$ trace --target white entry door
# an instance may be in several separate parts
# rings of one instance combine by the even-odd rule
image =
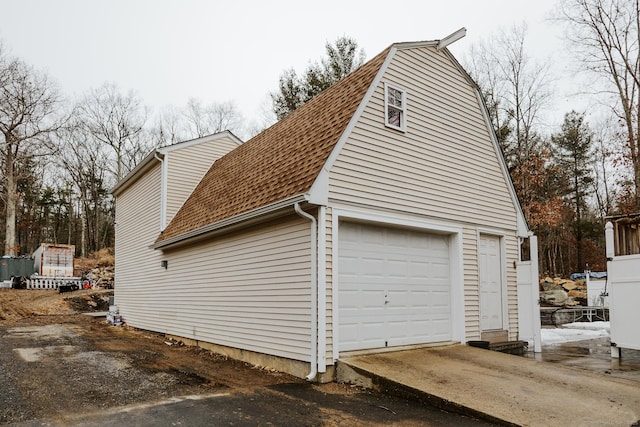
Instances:
[[[480,325],[481,331],[498,330],[503,330],[503,296],[502,269],[500,237],[481,234],[479,244],[479,272],[480,316]]]
[[[451,340],[452,328],[449,253],[449,236],[375,225],[345,222],[340,224],[339,233],[338,301],[339,351],[358,350]]]

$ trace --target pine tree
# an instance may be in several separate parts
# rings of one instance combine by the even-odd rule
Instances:
[[[552,140],[557,150],[556,158],[558,163],[565,174],[568,186],[568,197],[573,208],[573,220],[571,226],[576,241],[577,259],[577,271],[584,270],[583,240],[586,229],[590,228],[591,224],[586,221],[587,215],[587,193],[593,183],[593,176],[591,167],[592,149],[592,133],[582,114],[573,111],[566,114],[562,128],[561,133],[553,136]]]
[[[358,48],[357,42],[351,38],[344,36],[337,39],[334,45],[326,43],[326,58],[322,59],[320,63],[315,62],[310,65],[302,76],[298,76],[293,68],[283,72],[279,79],[279,91],[271,94],[274,112],[279,120],[281,119],[345,76],[359,67],[364,63],[365,54],[363,50]]]

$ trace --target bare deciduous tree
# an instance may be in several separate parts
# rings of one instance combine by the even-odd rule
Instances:
[[[144,137],[144,127],[147,117],[147,112],[140,99],[134,92],[130,91],[126,94],[121,93],[115,84],[106,83],[98,89],[90,90],[78,106],[77,113],[81,124],[85,131],[103,144],[111,148],[115,156],[115,167],[111,170],[117,182],[151,149],[149,140]]]
[[[197,138],[212,134],[226,130],[237,131],[242,123],[242,116],[233,102],[213,103],[205,106],[199,99],[191,98],[188,102],[183,113],[184,120],[185,134],[188,138]]]
[[[81,256],[86,256],[89,251],[95,251],[101,249],[104,215],[103,208],[108,198],[106,173],[109,169],[108,158],[104,145],[85,130],[77,120],[71,125],[57,133],[60,144],[64,149],[60,150],[57,156],[59,164],[64,170],[75,187],[75,192],[80,203],[79,211],[81,219],[80,235],[79,244]]]
[[[526,53],[525,42],[527,31],[526,25],[522,24],[507,31],[503,30],[488,40],[472,47],[468,68],[472,76],[482,90],[495,129],[510,168],[515,167],[524,161],[535,150],[539,140],[536,129],[539,125],[542,111],[548,106],[552,93],[550,86],[551,82],[550,68],[548,64],[533,61]]]
[[[6,208],[4,254],[15,257],[19,251],[16,242],[16,205],[18,201],[17,187],[20,175],[19,163],[25,163],[32,158],[49,154],[53,151],[48,135],[60,126],[63,121],[57,113],[57,109],[60,103],[60,97],[55,86],[44,73],[39,72],[18,59],[9,57],[0,45],[0,159],[3,171],[2,177],[4,186],[3,198]]]
[[[612,125],[609,120],[605,120],[594,125],[594,150],[592,164],[594,176],[593,189],[598,217],[603,221],[603,218],[612,214],[613,204],[613,194],[612,196],[613,183],[616,178],[615,173],[615,165],[618,160],[615,155],[615,149],[612,142],[616,139],[611,135]]]
[[[169,105],[155,114],[154,120],[149,133],[152,142],[155,147],[170,145],[184,140],[185,139],[182,120],[182,113],[172,105]]]
[[[533,61],[525,52],[525,42],[527,30],[525,24],[512,27],[509,31],[502,30],[495,36],[473,47],[466,67],[481,89],[496,133],[526,218],[530,225],[548,223],[547,213],[541,207],[548,202],[541,197],[546,192],[545,187],[548,183],[545,177],[545,171],[539,169],[547,163],[548,153],[543,141],[539,134],[541,112],[546,108],[551,97],[550,85],[551,81],[549,65]]]
[[[164,108],[155,114],[153,124],[148,133],[154,146],[164,146],[190,139],[197,138],[227,130],[237,133],[242,133],[245,127],[242,116],[234,103],[230,102],[217,103],[213,102],[207,105],[203,105],[202,101],[192,97],[183,109],[179,109],[171,105]]]
[[[635,200],[635,211],[640,210],[640,32],[640,0],[564,0],[561,4],[558,18],[567,24],[567,36],[580,60],[581,68],[599,77],[605,84],[604,91],[611,96],[609,105],[625,129],[625,144],[633,171]]]

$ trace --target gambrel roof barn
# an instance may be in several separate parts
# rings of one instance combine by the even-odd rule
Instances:
[[[477,87],[450,53],[444,40],[393,44],[351,74],[252,139],[236,147],[234,137],[226,132],[153,158],[116,188],[116,302],[125,320],[133,326],[166,333],[240,359],[320,380],[333,379],[335,363],[343,353],[384,348],[485,339],[517,340],[519,336],[516,266],[519,256],[519,240],[529,234]],[[210,164],[207,171],[191,173],[189,162]],[[190,181],[176,192],[175,180]]]

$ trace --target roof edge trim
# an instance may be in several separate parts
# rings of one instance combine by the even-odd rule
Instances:
[[[429,40],[427,41],[401,42],[394,43],[391,47],[398,50],[425,47],[437,47],[440,42],[439,40]]]
[[[164,154],[178,149],[186,148],[190,146],[200,144],[200,143],[211,142],[227,137],[228,137],[239,146],[244,142],[236,136],[229,130],[225,130],[216,133],[193,139],[183,141],[173,144],[162,147],[157,148],[157,151]]]
[[[153,165],[154,160],[160,162],[156,155],[164,156],[164,153],[162,153],[158,150],[154,149],[140,162],[123,178],[114,186],[109,190],[109,193],[116,197],[132,183],[135,179],[138,176],[144,172],[148,171]]]
[[[150,246],[153,249],[166,249],[172,246],[184,243],[193,239],[204,237],[204,235],[215,232],[228,227],[266,215],[296,204],[297,203],[308,201],[308,194],[300,194],[244,213],[210,224],[164,240],[159,241]]]

